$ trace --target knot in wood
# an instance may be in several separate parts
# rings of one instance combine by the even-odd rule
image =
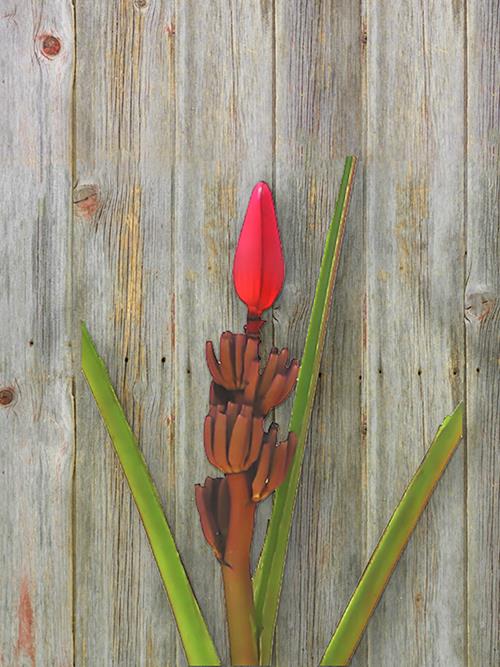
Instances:
[[[75,192],[73,201],[77,214],[84,219],[90,220],[96,213],[100,205],[99,196],[99,189],[97,185],[93,184],[87,184],[78,188]]]
[[[58,55],[61,49],[61,44],[60,40],[56,37],[52,35],[45,35],[42,39],[42,53],[48,58],[53,58]]]
[[[13,402],[14,398],[14,391],[12,388],[8,387],[6,388],[0,389],[0,405],[4,406],[8,406],[9,405]]]

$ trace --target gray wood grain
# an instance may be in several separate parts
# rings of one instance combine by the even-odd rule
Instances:
[[[111,378],[142,447],[174,532],[176,497],[175,331],[174,250],[172,181],[175,139],[175,70],[174,41],[175,19],[173,2],[116,2],[104,3],[78,2],[76,9],[77,38],[74,210],[75,336],[78,340],[78,319],[84,319],[110,370]],[[177,665],[176,630],[157,569],[130,493],[94,403],[77,365],[77,431],[75,488],[76,572],[75,654],[78,665]]]
[[[284,581],[275,650],[275,664],[285,667],[292,664],[317,665],[364,565],[363,460],[361,385],[363,358],[362,340],[364,280],[363,251],[363,161],[357,176],[321,369],[314,414],[306,449]],[[362,80],[364,53],[360,38],[360,6],[349,2],[330,3],[278,2],[276,18],[276,198],[287,268],[286,284],[275,312],[277,345],[288,344],[295,355],[301,356],[326,235],[332,216],[346,154],[362,154]],[[278,410],[278,422],[286,425],[291,405]],[[353,665],[365,664],[366,647],[362,647]]]
[[[0,511],[0,665],[73,665],[72,622],[72,530],[73,416],[70,311],[70,265],[71,93],[73,58],[73,31],[71,3],[61,0],[43,2],[2,3],[0,23],[0,126],[0,154],[3,162],[0,176],[1,226],[0,262],[2,279],[0,294]],[[47,58],[42,51],[48,34],[60,39],[59,55]]]
[[[217,341],[222,330],[241,331],[246,312],[234,293],[230,276],[234,250],[252,186],[263,178],[273,187],[287,266],[286,286],[265,327],[263,354],[273,342],[300,357],[326,231],[331,217],[345,155],[355,153],[360,159],[292,532],[277,631],[274,665],[316,665],[371,551],[443,417],[465,396],[468,436],[448,468],[393,577],[351,665],[358,667],[489,667],[498,663],[499,564],[499,324],[500,282],[498,146],[499,2],[346,2],[121,0],[95,4],[87,0],[5,0],[0,9],[0,137],[1,265],[0,318],[0,663],[3,667],[186,665],[164,590],[128,488],[79,367],[79,320],[86,319],[150,467],[200,604],[226,665],[228,658],[220,570],[203,538],[194,504],[193,485],[214,472],[204,457],[201,433],[208,400],[209,375],[203,358],[205,339]],[[253,559],[257,559],[272,503],[259,508]],[[275,416],[285,432],[290,411],[287,404]]]
[[[500,110],[498,94],[500,89],[500,17],[498,3],[491,1],[468,5],[467,26],[468,37],[467,60],[467,255],[467,284],[465,296],[466,348],[467,462],[467,615],[469,630],[468,654],[471,665],[494,665],[500,662],[500,577],[499,558],[500,536],[500,375],[499,370],[500,354],[500,171],[498,165],[500,142]]]
[[[367,123],[366,127],[367,295],[367,361],[366,374],[368,515],[367,520],[367,545],[370,553],[444,416],[462,399],[464,387],[463,317],[464,235],[464,16],[461,4],[426,2],[398,4],[397,11],[387,3],[370,3],[367,10]],[[465,602],[464,452],[462,446],[451,461],[395,572],[368,629],[369,665],[443,666],[467,664]]]

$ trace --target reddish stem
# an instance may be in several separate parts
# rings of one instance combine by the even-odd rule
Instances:
[[[245,472],[226,475],[229,494],[230,515],[224,557],[225,563],[222,567],[232,665],[258,665],[258,653],[255,626],[255,614],[250,567],[250,550],[254,526],[255,505],[252,501],[248,479]]]
[[[248,311],[247,318],[247,323],[244,327],[245,332],[247,336],[260,339],[260,329],[262,328],[266,321],[261,319],[260,316],[254,315]]]

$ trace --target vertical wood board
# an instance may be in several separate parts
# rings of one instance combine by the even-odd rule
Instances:
[[[362,327],[364,288],[363,243],[363,115],[362,82],[364,57],[359,6],[349,2],[328,3],[276,2],[276,162],[275,191],[287,269],[285,288],[274,312],[276,346],[288,345],[295,355],[301,356],[326,236],[332,216],[346,154],[361,155],[361,164],[356,178],[321,367],[314,408],[292,528],[276,636],[275,655],[276,665],[317,665],[363,566],[363,421],[361,399],[363,368]],[[277,410],[278,421],[285,429],[292,402]],[[366,653],[363,646],[353,665],[363,665]]]
[[[468,3],[467,26],[468,37],[467,50],[467,248],[465,306],[466,344],[467,468],[467,586],[468,656],[471,665],[496,665],[500,659],[500,577],[499,558],[500,532],[500,229],[500,174],[499,165],[500,143],[500,61],[500,16],[498,2]]]
[[[73,61],[73,20],[71,3],[61,0],[49,0],[45,3],[27,2],[3,7],[0,22],[1,51],[0,56],[0,153],[3,162],[0,175],[1,227],[0,262],[3,284],[0,293],[0,321],[2,326],[0,353],[0,549],[2,566],[0,574],[0,665],[68,665],[73,663],[72,621],[72,488],[74,428],[73,417],[70,312],[71,305],[70,214],[71,152],[71,92]]]
[[[366,148],[367,280],[367,478],[368,482],[367,555],[371,552],[444,416],[462,399],[464,366],[462,309],[464,246],[464,17],[461,5],[432,2],[399,4],[379,3],[367,5],[367,144]],[[464,463],[462,446],[454,457],[418,525],[368,628],[369,664],[448,665],[466,665],[464,502]]]
[[[175,19],[173,2],[123,2],[118,0],[108,3],[77,2],[76,23],[78,27],[75,118],[74,249],[75,338],[79,339],[79,320],[84,318],[110,371],[111,378],[158,487],[171,528],[175,533],[176,479],[175,348],[175,257],[172,185],[175,143]],[[76,578],[75,648],[77,665],[177,665],[176,629],[155,562],[124,476],[77,361],[77,459],[75,484]]]

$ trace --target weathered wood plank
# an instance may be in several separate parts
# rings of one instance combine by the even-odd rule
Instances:
[[[193,484],[213,472],[205,458],[200,437],[210,379],[203,360],[204,341],[225,329],[240,330],[246,315],[230,284],[233,252],[252,185],[261,178],[273,184],[287,264],[286,288],[266,328],[264,351],[272,340],[300,355],[321,254],[345,153],[361,156],[337,286],[286,570],[275,652],[275,665],[316,665],[368,555],[443,416],[466,395],[468,440],[455,456],[407,550],[353,660],[353,665],[461,666],[498,664],[498,461],[500,437],[498,364],[500,283],[498,145],[498,2],[462,3],[374,3],[218,0],[212,3],[136,0],[75,4],[77,34],[74,139],[72,148],[73,5],[68,0],[13,2],[0,11],[0,131],[2,224],[0,318],[3,324],[0,352],[0,555],[0,665],[186,665],[150,548],[96,408],[79,372],[78,319],[87,320],[150,465],[207,621],[227,662],[222,590],[218,567],[202,537],[193,500]],[[270,502],[259,511],[255,557],[264,532]],[[76,461],[71,373],[76,377]],[[277,419],[286,429],[290,405],[278,410]],[[466,325],[462,322],[464,277]]]
[[[406,485],[423,456],[441,420],[463,398],[463,331],[462,308],[463,273],[464,167],[464,17],[462,3],[442,3],[431,1],[419,3],[368,3],[367,8],[367,144],[366,148],[367,276],[367,413],[368,553],[372,550]],[[369,664],[374,666],[403,664],[413,667],[466,664],[464,508],[463,446],[457,453],[439,485],[368,627]]]
[[[0,550],[2,566],[0,576],[0,665],[73,665],[72,608],[72,531],[73,413],[69,319],[70,287],[71,97],[73,58],[72,4],[64,0],[48,0],[42,4],[37,2],[3,3],[0,18],[1,51],[0,56],[0,153],[2,160],[0,187],[2,242],[0,246],[2,285],[0,292],[0,320],[3,326],[0,347]]]
[[[209,374],[204,361],[204,345],[208,338],[217,343],[223,330],[241,331],[246,317],[244,306],[237,299],[232,286],[231,274],[233,255],[251,189],[258,180],[272,181],[272,2],[250,3],[241,0],[219,1],[210,3],[184,2],[178,6],[176,62],[177,101],[175,207],[176,245],[177,421],[176,457],[178,481],[176,504],[176,535],[193,584],[223,658],[228,663],[222,584],[218,565],[203,538],[194,503],[193,484],[219,474],[206,460],[202,444],[202,423],[208,407]]]
[[[81,2],[76,3],[77,47],[75,136],[76,171],[74,188],[75,240],[74,247],[75,297],[78,319],[85,319],[111,372],[111,376],[152,472],[174,532],[176,495],[175,412],[174,236],[172,183],[175,137],[175,25],[174,2],[116,2],[105,3]],[[75,620],[76,665],[177,665],[175,626],[154,560],[123,475],[77,364],[77,450],[75,504],[76,523]]]
[[[500,375],[499,370],[500,330],[500,202],[499,139],[500,115],[499,95],[500,85],[500,18],[498,2],[492,0],[482,3],[468,3],[467,31],[467,284],[465,299],[466,336],[467,460],[468,632],[470,665],[494,665],[500,662],[500,572],[498,555],[500,542]]]
[[[362,327],[364,283],[363,248],[363,165],[357,175],[339,272],[334,294],[333,312],[325,347],[314,412],[293,525],[278,622],[275,665],[317,665],[363,566],[363,495],[362,480],[364,453],[362,429],[361,382],[363,358]],[[359,4],[348,2],[309,3],[298,0],[276,4],[276,196],[287,266],[286,284],[275,314],[276,345],[288,344],[295,355],[301,355],[327,230],[331,220],[345,156],[351,153],[362,157],[362,79],[364,58]],[[286,427],[290,405],[278,411],[278,421]],[[366,651],[363,646],[353,665],[365,664]]]

